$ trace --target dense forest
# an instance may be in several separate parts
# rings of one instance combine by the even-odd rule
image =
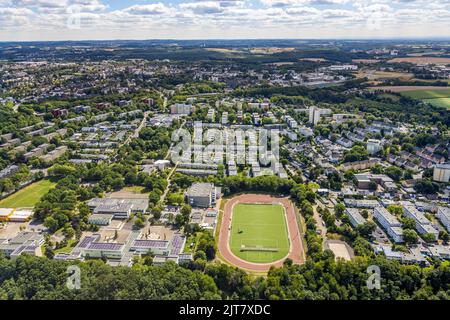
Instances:
[[[309,259],[305,265],[291,265],[287,260],[283,268],[271,270],[266,278],[254,278],[237,269],[221,264],[209,264],[202,270],[194,270],[171,263],[160,266],[155,266],[139,263],[130,268],[109,266],[100,261],[76,262],[81,267],[81,288],[77,290],[70,290],[66,287],[67,267],[75,262],[56,261],[24,255],[12,261],[0,256],[0,299],[81,299],[86,300],[109,299],[186,299],[190,300],[209,299],[299,299],[306,300],[317,299],[324,300],[351,299],[450,299],[450,266],[446,264],[423,269],[417,266],[406,266],[379,256],[373,260],[359,257],[353,262],[335,262],[332,251],[325,251],[318,260]],[[366,270],[370,264],[377,264],[381,270],[381,290],[369,290],[366,284],[368,277]]]

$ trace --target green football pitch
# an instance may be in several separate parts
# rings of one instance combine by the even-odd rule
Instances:
[[[246,261],[256,263],[268,263],[280,260],[287,256],[290,247],[284,209],[282,205],[256,204],[235,204],[233,212],[230,240],[230,248],[234,255]]]
[[[52,188],[55,187],[56,184],[48,180],[41,180],[30,185],[22,189],[8,197],[0,201],[0,207],[7,208],[29,208],[34,207],[39,200]]]

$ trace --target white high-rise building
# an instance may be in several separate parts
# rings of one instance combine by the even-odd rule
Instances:
[[[331,109],[322,109],[315,106],[311,106],[309,110],[309,122],[313,125],[315,125],[319,123],[321,118],[321,116],[330,114],[332,113]]]
[[[195,109],[192,105],[186,104],[176,103],[178,104],[175,104],[170,107],[171,111],[171,114],[188,115],[192,113]]]
[[[383,149],[382,145],[380,140],[373,139],[369,139],[367,142],[367,150],[370,155],[372,155],[376,154]]]
[[[450,163],[445,163],[447,164],[436,164],[434,168],[433,175],[433,180],[439,182],[448,183],[450,180]]]

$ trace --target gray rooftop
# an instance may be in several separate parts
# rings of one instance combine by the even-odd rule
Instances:
[[[186,194],[189,196],[195,197],[199,197],[203,196],[207,197],[210,196],[214,189],[215,188],[213,184],[209,183],[195,183],[188,189]]]

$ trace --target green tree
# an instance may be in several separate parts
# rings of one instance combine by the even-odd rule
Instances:
[[[409,229],[405,229],[403,232],[403,238],[405,242],[405,243],[409,244],[413,244],[417,243],[419,238],[416,232],[416,231]]]

